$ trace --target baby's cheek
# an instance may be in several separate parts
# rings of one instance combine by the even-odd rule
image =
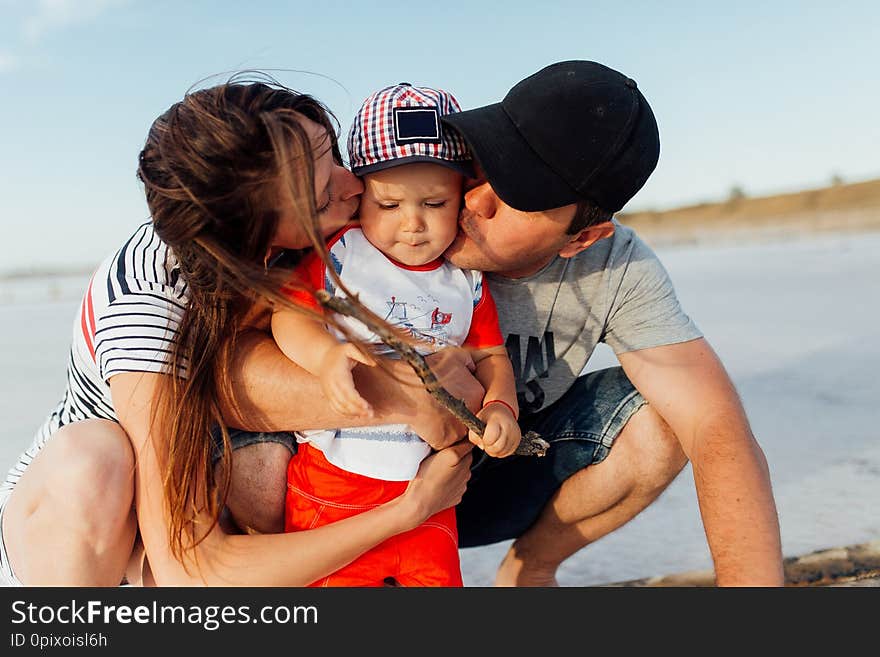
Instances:
[[[376,209],[369,209],[362,212],[360,216],[360,223],[362,231],[369,241],[374,244],[382,240],[381,222]]]

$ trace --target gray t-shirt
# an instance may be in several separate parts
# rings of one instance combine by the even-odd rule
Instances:
[[[603,342],[619,353],[688,341],[703,336],[694,322],[682,311],[668,274],[653,251],[632,230],[616,221],[614,235],[592,245],[572,258],[556,258],[534,275],[524,278],[512,279],[490,274],[487,278],[498,308],[500,325],[514,369],[521,413],[535,412],[559,399],[581,373],[597,343]]]

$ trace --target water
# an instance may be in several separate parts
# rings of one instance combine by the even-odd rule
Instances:
[[[875,282],[880,264],[880,233],[814,237],[787,243],[657,248],[687,312],[694,318],[725,363],[744,402],[754,432],[768,457],[786,556],[880,538],[880,514],[874,508],[880,497],[880,441],[877,402],[880,397],[880,330],[880,306]],[[0,316],[5,336],[0,363],[7,375],[0,406],[8,430],[0,441],[0,464],[4,469],[12,463],[61,394],[71,323],[87,275],[52,288],[44,281],[5,283],[8,295],[0,295]],[[629,524],[572,557],[561,568],[559,578],[562,585],[590,585],[712,567],[697,507],[691,470],[688,466],[658,501]],[[466,585],[490,585],[496,568],[509,543],[461,551]],[[588,366],[590,370],[617,363],[610,351],[600,347]]]

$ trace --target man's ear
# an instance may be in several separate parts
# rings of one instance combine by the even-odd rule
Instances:
[[[611,220],[599,223],[584,229],[578,234],[572,237],[570,241],[563,246],[559,253],[559,257],[569,258],[579,253],[598,241],[609,237],[613,235],[615,228]]]

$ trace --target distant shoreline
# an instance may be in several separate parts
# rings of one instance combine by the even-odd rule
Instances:
[[[5,282],[46,278],[79,277],[89,276],[94,270],[98,263],[91,265],[84,265],[72,266],[64,268],[51,268],[15,269],[3,272],[0,272],[0,282]]]
[[[618,221],[633,228],[651,245],[715,244],[729,242],[756,242],[796,238],[825,233],[880,231],[880,179],[863,182],[836,185],[786,194],[751,198],[740,195],[722,202],[697,204],[661,211],[642,211],[615,215]],[[98,263],[55,267],[19,268],[0,272],[0,283],[43,278],[84,277],[92,273]]]
[[[737,196],[723,202],[694,205],[657,212],[647,211],[621,214],[616,217],[621,223],[632,227],[648,242],[654,245],[715,243],[734,241],[763,241],[796,238],[824,233],[880,231],[880,179],[863,182],[837,185],[788,194],[752,198]]]

